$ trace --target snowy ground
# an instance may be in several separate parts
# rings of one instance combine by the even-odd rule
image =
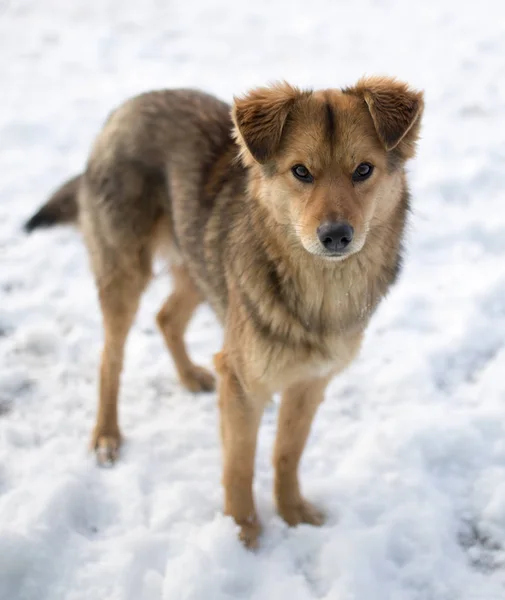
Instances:
[[[121,0],[0,0],[0,598],[7,600],[219,600],[224,599],[439,600],[496,600],[505,598],[505,11],[503,2],[423,1],[388,0],[284,2]],[[226,99],[250,86],[281,78],[303,85],[331,87],[349,84],[365,72],[395,74],[426,90],[427,111],[419,157],[411,167],[414,204],[407,264],[401,280],[375,317],[358,362],[332,386],[317,419],[303,460],[302,477],[307,494],[329,513],[325,527],[288,529],[272,511],[270,458],[276,407],[269,408],[262,426],[257,464],[256,494],[265,532],[259,552],[247,553],[238,543],[232,523],[221,515],[220,461],[215,394],[195,397],[181,389],[152,319],[171,285],[162,273],[147,293],[129,342],[120,416],[127,439],[121,462],[112,470],[99,470],[86,449],[95,411],[97,366],[102,334],[93,285],[78,235],[66,229],[24,237],[20,224],[61,180],[81,170],[92,139],[109,110],[127,96],[150,88],[197,85]],[[189,336],[194,357],[208,365],[222,335],[207,308],[200,310]]]

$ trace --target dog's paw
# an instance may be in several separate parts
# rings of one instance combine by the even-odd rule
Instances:
[[[101,467],[111,467],[115,463],[119,456],[119,450],[121,443],[121,435],[118,433],[113,435],[109,434],[105,435],[95,431],[93,434],[91,444],[91,448],[95,453],[97,464]]]
[[[215,378],[213,374],[205,368],[195,365],[193,365],[191,369],[181,374],[181,380],[184,386],[190,391],[195,393],[202,392],[210,392],[215,390]]]
[[[262,530],[261,525],[257,517],[255,516],[248,519],[247,521],[239,523],[240,530],[239,533],[239,538],[246,548],[252,550],[256,549],[258,547],[259,537]]]
[[[318,526],[322,526],[325,520],[325,514],[311,503],[303,499],[299,499],[296,503],[288,504],[278,503],[278,513],[289,526],[295,526],[302,523]]]

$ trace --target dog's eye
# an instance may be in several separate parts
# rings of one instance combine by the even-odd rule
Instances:
[[[305,183],[313,183],[314,179],[310,172],[303,164],[298,164],[294,166],[291,169],[294,176],[301,181]]]
[[[373,165],[366,163],[360,163],[353,173],[352,178],[353,182],[360,182],[365,180],[370,177],[374,169]]]

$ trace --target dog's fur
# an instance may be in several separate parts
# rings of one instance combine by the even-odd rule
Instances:
[[[263,409],[273,392],[282,391],[275,455],[275,498],[280,515],[290,524],[323,522],[321,513],[301,496],[297,470],[314,415],[330,379],[355,358],[369,318],[398,275],[409,196],[403,164],[414,155],[423,108],[423,95],[390,78],[368,78],[345,90],[301,91],[284,83],[254,90],[234,102],[233,108],[209,95],[191,90],[155,91],[129,100],[110,115],[94,145],[84,173],[67,182],[26,225],[27,230],[56,223],[76,221],[85,239],[97,285],[105,332],[100,379],[98,416],[92,442],[100,462],[115,460],[120,442],[117,400],[124,345],[142,294],[150,279],[153,255],[160,250],[171,260],[174,287],[171,295],[156,317],[183,384],[191,391],[213,390],[214,376],[190,360],[182,337],[195,308],[204,300],[210,303],[226,331],[223,349],[214,359],[219,378],[219,400],[224,463],[225,512],[237,521],[245,544],[254,546],[259,532],[252,491],[256,437]],[[316,232],[323,222],[343,220],[353,225],[355,236],[344,257],[328,258]],[[376,166],[369,180],[355,183],[351,175],[363,160]],[[311,184],[297,180],[290,169],[301,162],[315,177]]]

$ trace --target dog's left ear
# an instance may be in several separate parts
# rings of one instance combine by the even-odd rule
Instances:
[[[421,119],[424,107],[423,93],[412,89],[406,84],[391,78],[383,77],[362,78],[356,86],[349,91],[362,95],[367,105],[378,136],[384,147],[388,151],[397,147],[401,144],[406,157],[413,156],[415,147],[415,143],[418,139]]]
[[[280,144],[283,130],[286,120],[298,97],[303,93],[286,83],[282,83],[268,87],[258,88],[251,91],[243,97],[234,99],[232,114],[235,127],[235,136],[242,149],[242,156],[247,160],[247,150],[257,163],[264,164],[273,157]]]

